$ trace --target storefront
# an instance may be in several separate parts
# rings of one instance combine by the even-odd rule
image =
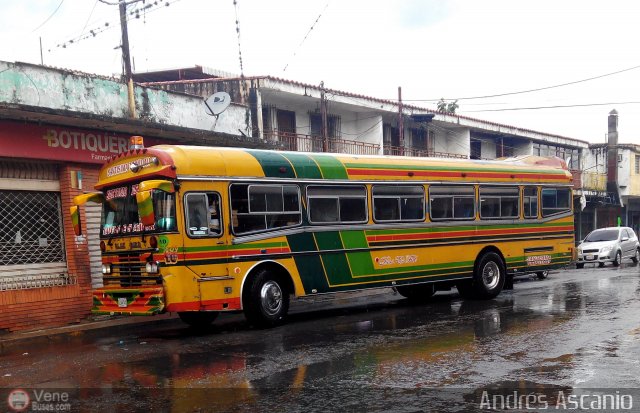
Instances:
[[[114,155],[127,150],[130,136],[104,131],[9,121],[0,121],[0,332],[39,328],[76,322],[87,316],[91,305],[91,289],[101,284],[99,240],[98,235],[100,216],[100,206],[89,206],[83,217],[83,226],[86,230],[83,236],[75,236],[68,212],[74,196],[93,190],[101,164]],[[147,144],[159,143],[145,137]]]

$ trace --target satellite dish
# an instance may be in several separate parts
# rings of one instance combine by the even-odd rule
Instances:
[[[230,95],[226,92],[217,92],[212,95],[204,101],[206,107],[205,111],[212,116],[217,116],[226,110],[231,103],[231,99]]]

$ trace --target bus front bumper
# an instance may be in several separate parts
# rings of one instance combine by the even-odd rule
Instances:
[[[93,304],[92,313],[96,314],[123,315],[154,315],[163,312],[165,305],[164,292],[161,286],[155,287],[137,287],[119,288],[105,287],[97,289],[93,291]]]

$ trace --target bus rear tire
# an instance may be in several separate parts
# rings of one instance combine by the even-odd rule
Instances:
[[[428,301],[435,293],[435,286],[432,282],[428,284],[409,285],[403,286],[396,286],[395,288],[398,293],[409,300],[415,302],[421,302]]]
[[[182,321],[190,326],[197,328],[202,328],[207,327],[213,323],[218,316],[218,312],[200,312],[195,311],[191,312],[178,312],[179,317]]]
[[[546,270],[544,271],[540,271],[536,272],[536,275],[539,280],[543,280],[548,278],[548,271]]]
[[[276,326],[285,322],[289,307],[289,292],[282,278],[272,273],[266,269],[261,269],[253,275],[249,281],[243,294],[243,303],[244,313],[246,318],[250,324],[260,328],[267,328]]]
[[[500,293],[504,286],[506,278],[506,269],[501,257],[496,252],[486,252],[479,260],[474,271],[474,279],[473,283],[476,297],[480,299],[490,299],[494,298]]]
[[[469,281],[457,283],[457,287],[461,296],[465,298],[482,299],[491,299],[496,297],[502,290],[505,284],[506,278],[506,271],[503,260],[496,252],[487,252],[482,255],[475,265],[473,279]]]

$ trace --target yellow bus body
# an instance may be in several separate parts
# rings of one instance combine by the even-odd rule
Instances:
[[[96,189],[105,193],[111,188],[155,180],[169,181],[175,185],[175,209],[177,225],[175,231],[103,235],[103,263],[113,269],[102,287],[94,291],[94,313],[153,315],[161,312],[236,311],[244,309],[243,292],[251,275],[263,267],[282,275],[286,291],[297,297],[367,288],[430,283],[453,285],[458,281],[472,278],[480,256],[489,249],[500,256],[508,275],[552,269],[571,263],[574,253],[573,214],[571,205],[564,213],[543,217],[540,207],[534,218],[524,219],[522,188],[571,188],[572,178],[562,161],[535,157],[488,161],[286,152],[245,149],[161,145],[146,149],[132,150],[110,161],[102,168]],[[518,187],[520,192],[518,217],[510,219],[485,220],[477,209],[471,220],[442,222],[430,218],[427,195],[425,218],[416,223],[380,223],[373,220],[372,187],[382,183],[421,186],[428,195],[432,185],[473,185],[475,202],[479,205],[479,188],[489,185]],[[232,228],[237,217],[231,209],[230,186],[237,182],[254,185],[293,184],[300,186],[302,223],[290,227],[246,235],[234,235]],[[314,225],[309,222],[305,189],[308,185],[355,184],[366,187],[367,221],[356,225]],[[185,194],[214,192],[220,195],[222,232],[219,236],[200,238],[188,237],[185,216]],[[145,277],[145,263],[158,262],[158,276]],[[536,192],[537,206],[542,203],[540,192]]]

